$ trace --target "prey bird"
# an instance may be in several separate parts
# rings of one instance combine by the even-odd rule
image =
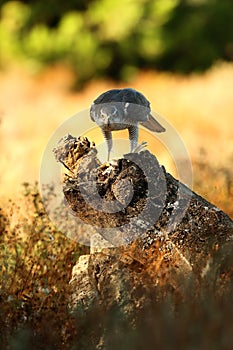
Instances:
[[[150,130],[156,132],[164,132],[165,128],[151,115],[150,103],[143,94],[131,88],[125,88],[123,89],[113,89],[105,92],[95,99],[90,109],[90,118],[100,127],[107,142],[108,156],[108,162],[110,157],[110,153],[112,149],[112,131],[126,129],[128,129],[130,144],[130,152],[136,152],[138,148],[138,123]]]

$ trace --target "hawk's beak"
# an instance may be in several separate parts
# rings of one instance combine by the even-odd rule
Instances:
[[[109,125],[109,122],[110,116],[102,112],[101,114],[101,118],[103,122],[104,125]]]
[[[101,109],[101,120],[103,124],[103,125],[108,126],[110,125],[111,110],[108,110],[110,109],[105,107]]]
[[[110,126],[110,125],[112,121],[112,117],[113,119],[116,115],[117,110],[115,106],[106,106],[102,107],[100,112],[102,124],[106,126]]]

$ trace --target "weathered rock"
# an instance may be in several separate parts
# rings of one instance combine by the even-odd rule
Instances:
[[[147,151],[136,154],[132,153],[126,155],[121,159],[109,163],[101,164],[97,157],[97,149],[85,138],[76,139],[69,135],[61,140],[55,151],[56,159],[62,162],[71,172],[63,178],[63,192],[69,207],[84,221],[97,227],[99,233],[112,248],[106,248],[89,256],[81,257],[74,269],[71,283],[73,291],[72,304],[80,302],[87,306],[93,301],[103,301],[110,304],[114,301],[124,304],[128,312],[145,303],[143,291],[155,289],[157,285],[166,284],[182,293],[181,281],[194,276],[197,280],[207,275],[209,267],[214,264],[214,256],[223,245],[232,245],[233,235],[233,222],[226,214],[168,174],[163,167],[159,165],[156,157]]]

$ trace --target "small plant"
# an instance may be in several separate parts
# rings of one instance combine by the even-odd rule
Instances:
[[[79,245],[75,242],[68,239],[56,229],[50,221],[44,209],[37,185],[34,186],[24,183],[23,198],[19,205],[9,201],[9,207],[0,211],[0,226],[1,230],[0,243],[1,252],[0,257],[1,266],[0,277],[1,323],[0,327],[5,343],[13,331],[19,338],[23,334],[27,337],[39,337],[39,333],[46,331],[47,335],[45,340],[47,344],[54,341],[54,333],[61,343],[67,336],[67,326],[71,320],[67,307],[67,301],[69,290],[69,283],[72,268],[79,255],[88,252],[87,248]],[[49,330],[51,324],[55,327],[51,334]],[[23,329],[22,334],[19,329]]]

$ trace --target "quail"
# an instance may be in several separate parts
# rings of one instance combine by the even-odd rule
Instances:
[[[113,89],[105,92],[95,99],[90,109],[90,117],[101,129],[107,143],[108,159],[109,160],[112,147],[112,131],[126,129],[128,129],[130,144],[130,151],[133,152],[137,149],[138,143],[138,124],[139,124],[154,132],[164,132],[165,128],[151,115],[150,103],[143,94],[131,88],[126,88],[122,89]]]

